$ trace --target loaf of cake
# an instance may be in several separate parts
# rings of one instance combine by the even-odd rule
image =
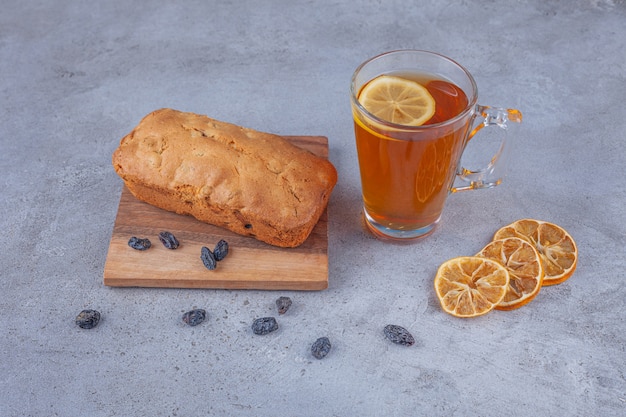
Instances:
[[[169,109],[160,109],[149,114],[124,138],[113,154],[112,161],[115,170],[135,197],[159,208],[194,217],[203,222],[226,228],[238,234],[250,236],[272,245],[283,247],[296,247],[306,240],[326,207],[337,180],[337,171],[329,161],[293,145],[281,136],[257,131],[196,114]]]

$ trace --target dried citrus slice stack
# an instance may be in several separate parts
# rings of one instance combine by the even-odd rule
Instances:
[[[506,294],[509,282],[509,273],[503,265],[493,260],[482,257],[457,257],[444,262],[438,269],[434,282],[435,289],[443,310],[456,317],[476,317],[487,313],[492,310],[502,301]]]
[[[543,286],[555,285],[567,280],[573,273],[576,268],[578,255],[577,247],[575,242],[568,232],[556,225],[548,222],[531,219],[521,219],[499,229],[495,234],[493,240],[503,239],[509,237],[517,237],[525,240],[534,245],[541,259],[545,275],[543,281]]]
[[[492,241],[480,251],[477,255],[494,260],[506,267],[510,276],[509,284],[505,295],[503,299],[495,308],[499,310],[510,310],[518,308],[530,302],[538,294],[543,282],[544,274],[541,258],[533,245],[525,240],[515,237]]]
[[[380,119],[405,126],[420,126],[429,120],[435,114],[435,100],[426,88],[418,82],[395,76],[381,75],[368,82],[359,93],[358,101],[365,109]]]
[[[493,309],[504,310],[512,310],[527,304],[536,297],[542,286],[554,285],[563,282],[571,276],[576,268],[578,256],[576,243],[567,231],[552,223],[530,219],[521,219],[498,230],[490,243],[483,248],[476,256],[454,258],[441,265],[435,277],[435,289],[443,310],[457,317],[474,317],[487,313]]]

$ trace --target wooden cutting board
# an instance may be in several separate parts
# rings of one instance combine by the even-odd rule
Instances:
[[[121,196],[104,270],[104,285],[120,287],[151,287],[284,290],[322,290],[328,287],[328,259],[327,210],[323,214],[307,240],[298,248],[280,248],[269,245],[250,237],[241,236],[224,229],[197,221],[194,217],[180,215],[160,209],[138,200],[124,186]],[[201,246],[212,249],[221,238],[229,243],[229,253],[226,259],[218,263],[217,269],[211,271],[205,268],[200,258]],[[316,136],[291,136],[286,138],[296,145],[328,158],[328,141],[326,137]],[[170,231],[181,242],[177,250],[166,249],[157,238],[160,231]],[[127,245],[131,236],[150,239],[152,247],[145,251],[134,250]]]

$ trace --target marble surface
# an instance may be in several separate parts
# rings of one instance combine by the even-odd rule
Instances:
[[[162,2],[28,0],[2,3],[0,17],[0,226],[3,248],[0,252],[0,416],[416,416],[617,416],[626,414],[625,345],[626,189],[623,185],[626,78],[626,4],[623,0],[389,1],[176,1]],[[329,289],[317,292],[110,288],[102,284],[102,273],[122,185],[111,165],[111,154],[121,139],[147,113],[162,106],[185,110],[277,134],[327,136],[340,179],[329,204]],[[433,50],[459,61],[475,75],[482,104],[520,109],[524,114],[507,180],[496,189],[455,194],[449,198],[439,229],[426,240],[410,245],[394,245],[377,240],[362,228],[360,187],[348,94],[349,77],[360,62],[378,53],[402,48]],[[565,226],[577,241],[581,259],[574,276],[563,284],[546,288],[526,307],[465,321],[442,312],[432,288],[436,267],[448,258],[476,253],[499,227],[526,216]],[[256,317],[275,315],[275,299],[290,295],[294,306],[279,320],[280,330],[264,337],[255,336],[249,327]],[[383,326],[392,323],[408,328],[418,341],[410,349],[390,344],[382,337]],[[77,314],[88,307],[103,313],[99,326],[87,332],[73,324]],[[323,361],[312,357],[308,348],[320,336],[328,336],[334,347]],[[206,308],[208,320],[193,329],[181,322],[182,313],[193,308]]]

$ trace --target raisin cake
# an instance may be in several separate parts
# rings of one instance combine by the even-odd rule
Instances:
[[[306,240],[324,211],[337,180],[337,171],[329,161],[291,144],[283,137],[212,119],[206,116],[169,109],[160,109],[149,114],[123,139],[111,158],[115,170],[135,197],[159,208],[194,217],[201,221],[228,229],[238,234],[251,236],[269,244],[282,247],[296,247]]]

